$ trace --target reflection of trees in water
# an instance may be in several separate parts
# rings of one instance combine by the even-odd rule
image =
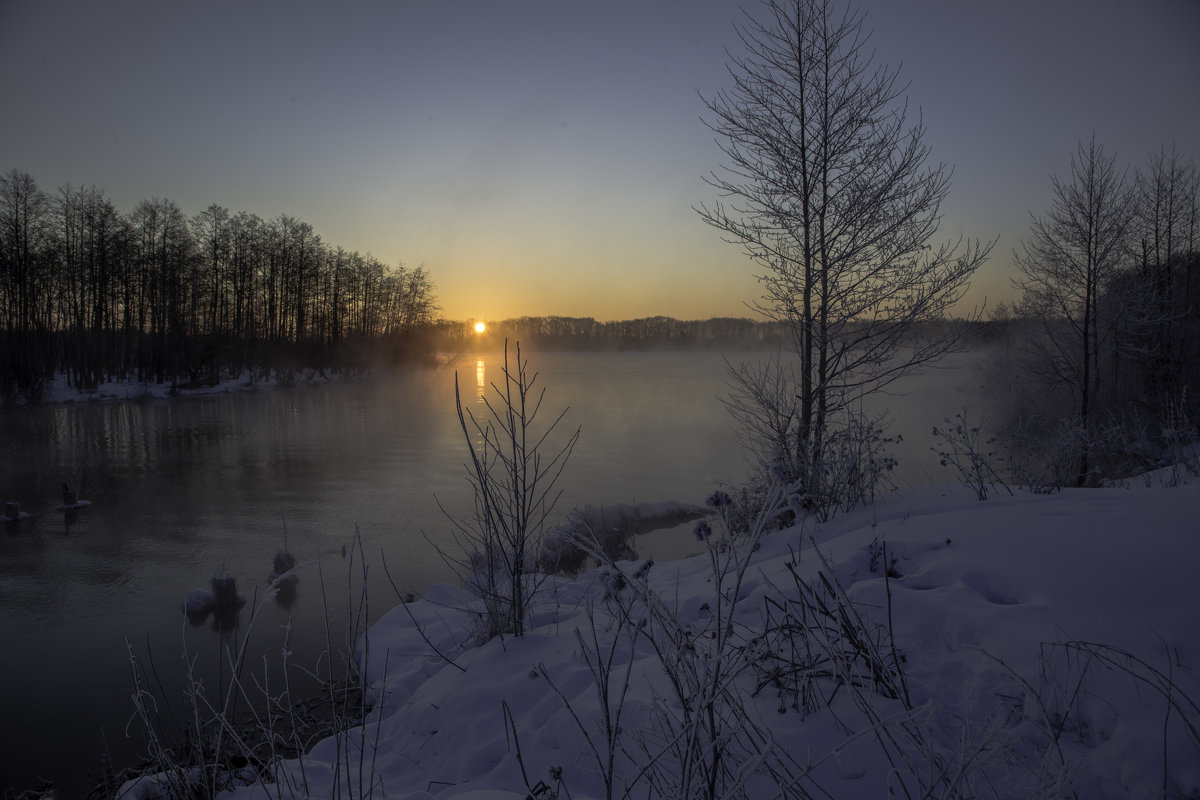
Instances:
[[[72,528],[78,524],[80,517],[79,510],[69,509],[63,512],[64,530],[64,534],[69,534],[72,532]]]
[[[234,608],[223,608],[212,611],[212,630],[221,635],[222,639],[226,639],[231,638],[234,632],[238,629],[240,622],[240,609]]]
[[[286,550],[286,533],[285,536],[285,549],[278,551],[275,555],[273,561],[273,569],[268,579],[274,591],[274,599],[277,605],[286,610],[290,610],[297,598],[299,577],[291,571],[296,568],[296,558]]]
[[[211,629],[219,634],[223,640],[228,640],[240,625],[240,607],[233,608],[207,608],[199,610],[185,610],[185,614],[190,624],[194,627],[202,627],[211,617]]]
[[[56,500],[64,480],[97,503],[100,521],[121,521],[112,536],[97,540],[96,545],[125,551],[134,534],[183,546],[211,533],[243,535],[275,526],[282,513],[291,519],[311,517],[314,504],[326,501],[328,479],[351,480],[364,472],[393,471],[396,458],[414,458],[436,446],[437,425],[431,423],[448,400],[450,382],[439,388],[439,380],[449,373],[425,369],[412,370],[340,384],[158,401],[87,403],[27,409],[27,413],[4,420],[0,435],[7,451],[23,454],[21,463],[0,467],[0,487],[29,507],[41,508]]]
[[[55,498],[66,479],[85,496],[104,497],[104,489],[121,494],[135,477],[150,491],[144,500],[152,502],[157,482],[184,477],[197,492],[220,490],[227,506],[232,492],[251,491],[266,480],[286,485],[293,475],[309,475],[379,457],[380,450],[401,435],[407,446],[420,447],[436,435],[427,421],[449,402],[450,382],[438,389],[440,371],[415,368],[340,384],[197,397],[168,401],[159,400],[69,404],[27,409],[25,414],[5,420],[0,438],[5,450],[29,459],[2,471],[6,493],[19,492],[23,503],[32,507]]]

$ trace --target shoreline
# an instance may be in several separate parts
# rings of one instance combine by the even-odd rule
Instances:
[[[253,374],[224,379],[214,384],[202,383],[159,383],[151,381],[107,381],[90,392],[70,386],[69,379],[65,374],[57,374],[48,386],[42,399],[34,403],[23,402],[13,406],[20,408],[78,403],[101,403],[175,399],[250,392],[262,390],[317,385],[326,385],[355,379],[360,376],[349,376],[306,367],[293,377],[281,379],[274,374],[263,378],[255,378]]]

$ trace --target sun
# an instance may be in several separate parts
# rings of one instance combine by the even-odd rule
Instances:
[[[474,327],[475,333],[482,333],[486,330],[486,326],[484,322],[480,321],[475,323]]]

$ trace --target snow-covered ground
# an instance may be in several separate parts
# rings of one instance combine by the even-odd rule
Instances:
[[[227,797],[373,797],[478,800],[671,796],[672,786],[688,796],[1198,798],[1200,782],[1200,484],[1164,489],[1151,477],[1125,487],[997,497],[981,502],[959,486],[931,486],[900,492],[823,525],[802,525],[766,535],[737,582],[736,550],[716,548],[675,562],[631,562],[548,583],[535,602],[532,633],[479,643],[473,597],[459,587],[436,586],[418,601],[392,609],[370,629],[365,650],[373,707],[364,726],[317,744],[302,761],[285,762],[278,783],[237,787]],[[153,797],[147,780],[126,795]]]

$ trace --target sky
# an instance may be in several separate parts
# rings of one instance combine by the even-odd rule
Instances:
[[[327,244],[373,254],[389,265],[426,266],[447,319],[556,314],[618,320],[660,314],[688,319],[754,315],[747,305],[759,297],[755,264],[700,220],[693,207],[717,198],[702,176],[721,166],[722,154],[706,126],[704,100],[728,84],[725,56],[743,12],[734,0],[611,0],[601,3],[554,0],[404,0],[342,3],[121,0],[0,0],[0,171],[27,171],[44,190],[95,184],[124,212],[151,196],[172,199],[191,217],[212,203],[271,219],[285,213],[307,221]],[[959,312],[1011,298],[1012,254],[1028,231],[1029,216],[1050,206],[1050,174],[1067,175],[1075,143],[1094,135],[1121,162],[1139,166],[1164,143],[1199,158],[1200,3],[1195,0],[1024,0],[967,4],[954,0],[863,0],[878,61],[900,67],[911,109],[923,115],[933,159],[955,167],[939,237],[999,238],[991,260],[980,270]]]

